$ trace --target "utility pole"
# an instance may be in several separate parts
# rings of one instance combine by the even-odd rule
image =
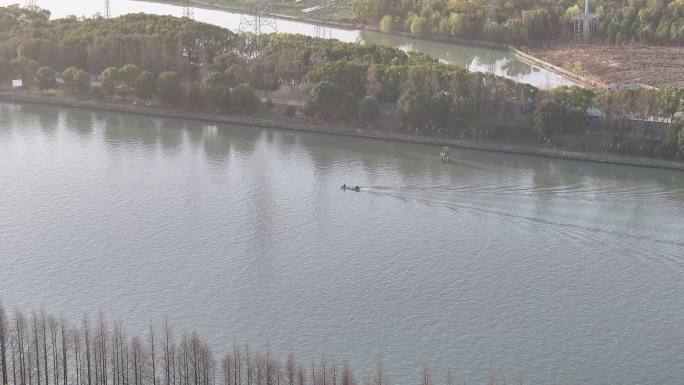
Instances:
[[[325,12],[328,5],[326,0],[319,0],[317,6],[310,8],[306,10],[313,14],[314,23],[315,27],[315,33],[316,37],[324,39],[331,37],[331,29],[325,25],[325,23],[322,18],[324,12]]]

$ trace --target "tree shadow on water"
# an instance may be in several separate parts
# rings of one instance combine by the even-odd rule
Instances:
[[[70,109],[66,111],[65,122],[66,128],[74,132],[80,137],[84,138],[90,136],[93,131],[94,121],[92,112],[84,110],[76,109]]]

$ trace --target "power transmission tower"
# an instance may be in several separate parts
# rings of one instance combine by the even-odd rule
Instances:
[[[255,56],[259,54],[263,48],[261,45],[260,35],[266,30],[271,30],[268,32],[277,32],[277,26],[276,21],[272,16],[272,0],[253,0],[249,13],[245,13],[241,15],[239,30],[241,32],[251,33],[252,35],[249,42],[250,47],[250,55]]]
[[[579,15],[574,18],[574,37],[576,41],[585,42],[589,41],[593,37],[597,35],[598,29],[598,14],[595,12],[590,12],[589,5],[589,0],[585,0],[585,5],[584,12],[580,11]]]
[[[323,14],[327,9],[329,1],[327,0],[318,0],[312,7],[306,8],[301,12],[310,18],[314,27],[314,36],[318,38],[326,38],[331,37],[331,28],[326,26],[323,20]]]
[[[31,10],[37,10],[38,8],[38,1],[36,0],[26,0],[26,8],[30,9]]]
[[[329,5],[327,0],[319,0],[319,2],[312,13],[314,16],[315,33],[316,37],[324,39],[331,37],[332,32],[330,27],[327,27],[322,19],[323,14],[327,9]]]
[[[186,18],[193,19],[194,17],[194,12],[192,4],[192,0],[181,0],[183,5],[183,17],[188,17]]]
[[[111,18],[111,13],[110,0],[105,0],[104,5],[104,17],[108,19]]]

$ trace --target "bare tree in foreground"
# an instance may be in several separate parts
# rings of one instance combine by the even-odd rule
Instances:
[[[195,332],[174,333],[169,321],[165,320],[159,334],[152,324],[146,339],[128,335],[121,322],[108,323],[100,312],[96,325],[92,325],[86,316],[79,324],[71,324],[62,317],[54,317],[43,310],[31,312],[29,318],[17,308],[12,316],[8,315],[0,302],[0,372],[2,385],[218,385],[316,385],[357,385],[349,360],[340,361],[324,356],[311,362],[310,371],[296,359],[292,351],[282,360],[267,347],[265,352],[251,349],[248,345],[240,345],[235,341],[232,348],[217,362],[208,341]],[[362,385],[391,385],[382,356],[378,355],[373,370],[361,378]],[[424,365],[418,385],[434,385],[429,370]],[[456,385],[450,370],[445,375],[445,385]],[[489,383],[499,384],[493,375]]]

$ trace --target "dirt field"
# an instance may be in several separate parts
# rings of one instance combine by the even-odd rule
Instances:
[[[684,47],[615,46],[595,45],[579,45],[575,44],[541,49],[526,49],[529,53],[541,59],[590,79],[606,85],[619,84],[639,83],[657,87],[672,85],[684,87]]]

